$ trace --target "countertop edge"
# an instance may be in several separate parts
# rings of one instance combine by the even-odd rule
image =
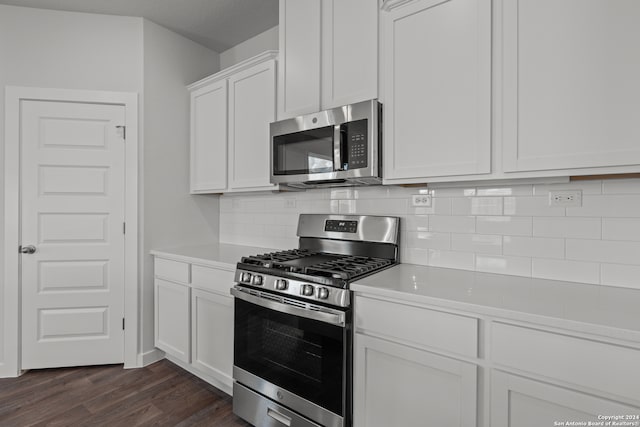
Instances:
[[[395,302],[426,306],[429,308],[458,311],[460,315],[493,317],[498,321],[510,321],[528,323],[532,326],[540,326],[561,329],[577,333],[601,336],[605,339],[615,339],[629,342],[636,345],[640,344],[640,332],[615,326],[611,326],[568,319],[494,307],[428,296],[411,294],[405,292],[381,288],[369,285],[357,284],[352,284],[351,289],[357,294],[391,300]]]

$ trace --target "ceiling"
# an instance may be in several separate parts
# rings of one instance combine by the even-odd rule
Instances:
[[[0,0],[1,4],[56,10],[70,11],[127,16],[144,17],[173,31],[212,49],[217,52],[221,52],[266,30],[278,25],[278,0]]]

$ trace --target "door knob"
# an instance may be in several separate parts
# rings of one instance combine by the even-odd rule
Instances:
[[[19,248],[19,252],[25,254],[32,254],[36,252],[36,247],[32,245],[27,245],[29,246],[20,246]]]

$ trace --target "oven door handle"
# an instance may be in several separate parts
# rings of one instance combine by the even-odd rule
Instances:
[[[345,327],[346,322],[345,320],[346,316],[344,312],[339,312],[333,313],[325,311],[308,310],[291,305],[267,299],[252,295],[234,288],[231,288],[231,294],[238,298],[253,304],[280,312],[319,321],[342,327]]]

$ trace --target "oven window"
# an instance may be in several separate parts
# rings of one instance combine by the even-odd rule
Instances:
[[[273,137],[274,151],[274,175],[285,175],[308,174],[334,172],[333,153],[333,138],[334,126],[326,127]]]
[[[346,329],[318,321],[307,319],[261,307],[235,298],[234,364],[239,367],[273,384],[319,405],[339,415],[343,415],[343,397],[345,393],[343,379],[346,363],[345,352],[346,344]]]

